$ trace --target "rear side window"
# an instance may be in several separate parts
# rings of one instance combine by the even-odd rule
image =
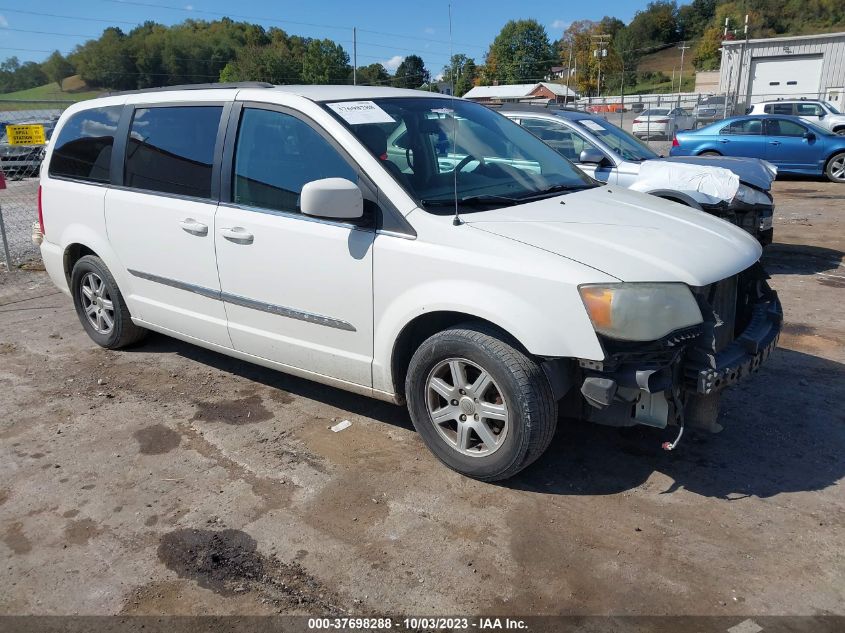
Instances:
[[[247,108],[242,113],[235,155],[233,185],[233,201],[238,204],[266,209],[299,213],[299,196],[304,185],[318,179],[337,177],[357,182],[357,173],[325,139],[306,123],[288,114],[267,110]]]
[[[215,145],[222,110],[222,106],[169,106],[136,109],[132,121],[126,152],[124,183],[126,187],[204,198],[211,198],[211,184]]]
[[[110,179],[110,163],[115,134],[123,106],[112,106],[86,110],[72,115],[60,130],[53,152],[49,168],[49,176],[54,177],[61,177],[100,183],[108,183]]]
[[[806,128],[792,121],[777,119],[767,121],[767,134],[771,136],[781,136],[802,137],[807,130]]]
[[[793,115],[793,103],[777,103],[775,104],[768,104],[764,106],[764,112],[768,114]]]
[[[758,119],[748,119],[744,120],[734,121],[720,130],[720,135],[758,135],[762,134],[762,121]]]

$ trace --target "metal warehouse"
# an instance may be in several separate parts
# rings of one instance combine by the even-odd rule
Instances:
[[[845,104],[845,33],[830,33],[816,35],[728,41],[723,42],[722,61],[720,72],[720,92],[725,92],[734,97],[737,103],[748,105],[762,101],[783,98],[827,99],[841,109]]]

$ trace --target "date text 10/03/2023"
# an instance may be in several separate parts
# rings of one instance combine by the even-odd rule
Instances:
[[[380,617],[362,618],[347,617],[343,618],[308,618],[308,630],[388,630],[392,629],[405,630],[436,630],[440,629],[449,630],[525,630],[529,627],[524,620],[513,618],[485,617],[472,618],[460,617],[410,617],[402,618]]]

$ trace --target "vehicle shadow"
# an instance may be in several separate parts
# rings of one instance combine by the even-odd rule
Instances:
[[[173,354],[246,379],[273,388],[285,391],[293,395],[315,400],[327,405],[345,410],[352,414],[369,417],[381,422],[408,429],[414,429],[405,408],[290,375],[241,360],[160,334],[151,332],[143,344],[122,350],[126,352],[135,352]]]
[[[500,484],[511,488],[558,495],[603,495],[620,493],[644,484],[654,472],[662,473],[673,481],[662,493],[668,494],[682,488],[708,498],[735,499],[748,496],[769,497],[782,493],[823,490],[845,477],[845,410],[841,404],[845,395],[845,365],[792,350],[778,349],[755,377],[724,392],[719,422],[726,428],[718,436],[694,431],[686,432],[677,450],[668,453],[660,448],[663,441],[674,438],[678,429],[657,430],[644,427],[617,429],[592,425],[581,421],[563,420],[552,446],[538,462],[513,479]]]
[[[508,481],[492,484],[523,491],[563,495],[605,495],[621,493],[644,484],[654,472],[662,473],[674,481],[663,492],[668,494],[682,488],[707,497],[734,499],[748,496],[767,497],[790,492],[821,490],[838,482],[845,474],[845,411],[840,404],[845,400],[845,365],[793,350],[777,349],[758,375],[724,392],[720,422],[726,429],[717,435],[687,430],[677,451],[665,452],[660,444],[676,435],[677,429],[660,430],[643,427],[618,429],[562,418],[551,446],[535,464]],[[403,429],[414,430],[407,409],[258,366],[155,333],[137,351],[177,355],[237,376]]]
[[[764,267],[769,273],[809,275],[832,270],[839,268],[845,258],[845,252],[835,249],[808,245],[779,243],[775,242],[764,249],[762,260]]]

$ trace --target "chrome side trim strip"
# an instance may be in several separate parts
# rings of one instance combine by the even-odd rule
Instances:
[[[236,305],[306,322],[351,332],[357,331],[353,325],[345,321],[331,317],[259,301],[233,294],[219,291],[196,285],[131,269],[127,269],[129,273],[139,278],[158,283]]]
[[[267,303],[262,302],[237,295],[223,292],[221,293],[223,301],[228,303],[266,312],[289,318],[352,332],[356,331],[356,328],[351,324],[345,321],[326,316]]]
[[[131,269],[127,269],[129,273],[139,278],[158,283],[204,296],[212,299],[221,300],[222,293],[216,290],[160,276]]]

